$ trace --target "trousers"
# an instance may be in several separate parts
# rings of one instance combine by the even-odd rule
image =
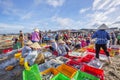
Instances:
[[[109,57],[110,56],[108,51],[107,50],[107,45],[105,44],[95,44],[96,54],[96,58],[100,59],[99,58],[99,54],[101,47],[103,49],[107,57]]]

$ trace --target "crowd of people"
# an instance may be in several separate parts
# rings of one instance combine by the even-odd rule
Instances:
[[[107,50],[108,47],[110,47],[110,45],[120,45],[120,33],[117,33],[117,35],[113,32],[108,33],[107,30],[106,32],[107,26],[104,24],[102,24],[98,29],[96,32],[85,33],[84,31],[84,33],[69,35],[71,34],[66,32],[60,33],[62,32],[53,33],[49,33],[45,32],[45,33],[42,32],[38,29],[36,27],[32,33],[28,33],[27,35],[24,35],[22,31],[20,31],[19,37],[15,39],[13,40],[15,40],[13,46],[14,49],[18,49],[18,51],[21,47],[22,49],[22,57],[24,57],[26,62],[29,62],[30,65],[32,65],[39,54],[38,54],[41,50],[45,48],[46,47],[42,47],[39,45],[45,43],[50,46],[47,48],[54,54],[57,56],[63,56],[67,54],[71,51],[75,51],[74,50],[82,48],[94,43],[95,44],[96,54],[96,59],[99,59],[99,52],[101,47],[105,52],[108,58],[109,63],[111,63],[110,57],[109,56],[109,52]]]

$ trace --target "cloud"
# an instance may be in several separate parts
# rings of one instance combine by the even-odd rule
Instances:
[[[54,17],[56,16],[52,17],[52,21],[57,22],[60,26],[65,27],[66,25],[66,27],[71,25],[72,22],[73,24],[73,20],[69,18],[56,17]]]
[[[47,0],[46,3],[51,6],[55,7],[62,6],[64,4],[65,0]]]
[[[120,6],[120,1],[118,0],[94,0],[93,5],[93,10],[108,10],[114,7],[116,7]]]
[[[0,23],[0,33],[16,33],[20,31],[18,30],[24,30],[25,27],[22,25],[10,24],[4,23]]]
[[[21,25],[8,24],[4,23],[0,23],[0,28],[7,29],[15,29],[13,30],[18,29],[23,29],[25,27]]]
[[[29,12],[24,15],[20,17],[22,18],[20,19],[24,20],[29,19],[33,16],[32,12]]]
[[[5,7],[6,8],[13,7],[14,4],[13,3],[11,0],[0,0],[0,7],[3,7],[1,8]]]
[[[113,25],[111,24],[117,21],[119,21],[120,17],[119,18],[120,11],[119,13],[120,9],[120,6],[119,8],[120,4],[120,1],[118,0],[94,0],[93,5],[92,3],[92,8],[90,8],[92,13],[85,14],[87,15],[83,18],[87,18],[90,20],[85,23],[87,24],[86,27],[97,28],[97,26],[102,25],[100,24],[104,23],[110,26],[111,25]]]
[[[37,5],[41,4],[42,2],[42,0],[34,0],[34,4]]]
[[[81,14],[89,10],[91,8],[84,8],[79,11]]]

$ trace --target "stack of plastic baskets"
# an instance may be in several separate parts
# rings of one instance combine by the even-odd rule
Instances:
[[[39,73],[39,69],[37,64],[35,64],[29,68],[31,69],[29,70],[24,70],[23,73],[23,80],[42,80],[40,74]]]
[[[86,56],[82,58],[81,62],[86,62],[87,63],[94,59],[94,55],[92,54],[87,54]]]
[[[67,65],[63,64],[59,66],[58,65],[57,70],[66,76],[70,78],[72,78],[74,74],[75,74],[77,70]]]
[[[101,69],[96,68],[89,66],[85,64],[84,64],[82,68],[81,67],[81,71],[86,72],[95,76],[99,78],[101,79],[99,80],[104,80],[104,71]]]

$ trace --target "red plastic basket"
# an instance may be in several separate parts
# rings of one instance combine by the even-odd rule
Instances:
[[[102,69],[98,69],[87,65],[85,64],[84,64],[81,69],[81,71],[86,72],[95,76],[99,78],[101,79],[99,80],[104,80],[104,71]]]
[[[66,63],[66,64],[74,68],[79,69],[82,67],[82,63],[78,63],[78,62],[72,60]]]
[[[58,52],[57,51],[53,51],[53,55],[54,55],[58,56]]]
[[[83,62],[87,62],[87,63],[94,59],[95,56],[92,54],[88,54],[80,60]]]
[[[5,49],[1,52],[5,54],[13,50],[13,48],[8,48],[6,49]]]
[[[63,56],[70,59],[80,59],[82,57],[70,56],[67,54]]]

